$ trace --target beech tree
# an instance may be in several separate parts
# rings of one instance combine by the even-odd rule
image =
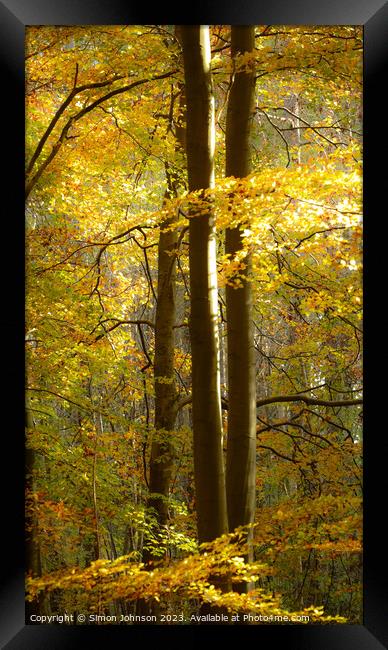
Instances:
[[[222,444],[221,403],[217,316],[218,312],[215,224],[211,198],[192,208],[189,223],[190,259],[190,332],[192,363],[192,402],[193,424],[194,466],[199,542],[212,541],[227,531],[227,520],[224,464]],[[214,158],[215,136],[213,87],[210,66],[211,54],[210,49],[209,28],[205,26],[181,26],[181,32],[185,78],[187,126],[186,142],[189,191],[198,192],[214,187]]]
[[[235,275],[230,279],[226,289],[226,303],[228,366],[228,428],[226,484],[227,492],[228,518],[230,530],[253,523],[254,519],[256,495],[256,385],[255,354],[253,330],[251,259],[250,253],[244,250],[242,243],[244,224],[226,228],[225,237],[225,252],[233,259],[243,254]],[[252,172],[251,156],[252,126],[254,106],[255,74],[253,59],[255,44],[255,30],[253,26],[233,26],[231,28],[231,54],[234,66],[227,107],[225,147],[226,151],[226,165],[225,172],[227,177],[244,178]],[[241,63],[240,57],[249,53],[253,56],[251,61]],[[233,211],[233,193],[229,210]]]
[[[174,445],[171,439],[175,428],[177,412],[177,393],[174,366],[174,329],[176,318],[176,268],[177,250],[179,243],[179,234],[175,225],[177,218],[174,213],[161,224],[158,246],[158,265],[157,298],[155,312],[155,343],[154,366],[155,398],[155,438],[152,443],[150,462],[150,474],[149,487],[150,491],[149,506],[156,511],[159,525],[165,526],[168,521],[168,501],[175,456]],[[183,154],[185,150],[184,99],[184,87],[180,83],[178,91],[178,102],[172,86],[167,126],[167,133],[175,127],[176,151]],[[175,167],[166,161],[165,168],[167,185],[165,197],[167,200],[178,196],[180,184]],[[179,34],[177,27],[174,34]],[[175,110],[175,103],[179,106]]]

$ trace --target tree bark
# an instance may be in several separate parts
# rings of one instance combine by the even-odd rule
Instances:
[[[176,387],[174,367],[174,327],[176,315],[176,260],[178,241],[178,230],[174,225],[176,218],[175,214],[161,224],[158,246],[158,272],[157,301],[155,319],[154,389],[155,393],[155,413],[154,418],[155,432],[151,448],[149,483],[149,495],[147,507],[153,510],[156,516],[158,526],[166,526],[169,518],[169,496],[174,466],[175,452],[172,436],[176,423],[177,410],[176,405]],[[184,88],[180,87],[178,115],[175,132],[176,138],[175,151],[184,150],[185,132],[182,121],[182,116],[184,109]],[[171,198],[178,195],[178,183],[167,161],[165,165],[167,184],[165,199]],[[153,614],[159,617],[160,609],[159,603],[154,600],[147,602],[140,598],[137,604],[137,613],[141,615]],[[143,561],[151,568],[154,561],[160,559],[151,549],[143,549]],[[170,110],[172,122],[173,103]],[[173,127],[171,122],[169,128]]]
[[[228,427],[226,484],[229,527],[231,532],[237,527],[254,522],[255,504],[256,421],[256,400],[255,355],[252,316],[251,264],[250,253],[242,259],[245,266],[240,272],[241,286],[226,286],[227,341],[228,345]],[[253,114],[255,79],[253,64],[246,70],[236,69],[231,87],[227,110],[226,129],[226,175],[242,178],[251,173],[251,155],[250,132]],[[231,44],[233,61],[237,55],[254,50],[254,26],[231,26]],[[226,229],[225,250],[232,258],[243,249],[242,232],[240,226]],[[230,201],[233,210],[233,194]]]
[[[227,531],[227,519],[222,437],[217,310],[216,242],[214,219],[211,199],[203,196],[200,208],[192,206],[190,213],[189,231],[190,249],[189,255],[191,304],[190,329],[192,360],[192,408],[193,418],[194,466],[198,534],[200,542],[213,540]],[[210,47],[209,30],[208,26],[182,25],[181,31],[184,65],[187,120],[187,158],[189,191],[205,190],[214,186],[214,103],[210,64]]]
[[[165,230],[173,223],[171,218],[162,225],[158,246],[158,287],[155,326],[154,382],[155,392],[155,438],[152,443],[150,466],[150,497],[148,505],[153,508],[156,512],[159,525],[165,525],[168,520],[168,499],[173,463],[173,447],[171,439],[171,434],[175,425],[176,411],[174,407],[176,392],[174,377],[174,337],[175,303],[175,258],[177,239],[177,230]]]
[[[154,420],[155,430],[151,448],[149,483],[149,497],[146,505],[156,516],[158,526],[166,526],[169,516],[169,496],[174,460],[174,449],[171,436],[175,426],[176,414],[176,389],[174,377],[174,345],[175,293],[177,229],[167,230],[173,223],[174,217],[162,223],[158,244],[158,283],[155,322],[154,386],[155,392],[155,413]],[[153,614],[158,617],[160,612],[159,603],[153,600],[148,602],[141,599],[137,602],[136,611],[138,615],[148,615]],[[162,559],[153,553],[152,549],[144,548],[142,561],[152,568],[153,561]]]
[[[149,487],[151,492],[147,506],[155,510],[159,526],[166,526],[168,519],[168,500],[174,464],[174,446],[170,436],[175,427],[177,410],[176,405],[176,388],[174,366],[174,327],[176,315],[176,260],[178,241],[178,229],[173,227],[177,216],[175,214],[161,224],[158,246],[158,279],[155,324],[154,382],[155,394],[155,415],[154,420],[156,436],[152,443],[151,451]],[[184,151],[185,143],[185,130],[183,122],[185,98],[183,84],[178,84],[179,95],[178,114],[175,123],[175,152]],[[167,161],[165,165],[167,184],[166,199],[178,196],[179,182]],[[169,130],[173,127],[174,100],[172,99],[170,110]],[[146,562],[152,555],[146,552],[143,558]],[[177,26],[174,32],[179,40],[179,31]]]

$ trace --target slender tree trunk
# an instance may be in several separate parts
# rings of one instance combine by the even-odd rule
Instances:
[[[36,517],[27,511],[26,516],[26,558],[27,570],[32,576],[37,577],[42,576],[41,565],[40,547],[39,543],[36,539],[36,530],[37,524]],[[33,475],[35,468],[35,451],[27,447],[25,452],[26,466],[26,486],[30,497],[33,491]],[[29,414],[27,411],[27,421],[32,421]]]
[[[174,466],[175,451],[172,437],[176,422],[176,388],[174,366],[174,328],[176,313],[176,259],[178,240],[178,230],[174,226],[177,217],[175,214],[161,224],[158,246],[158,279],[155,324],[154,382],[155,394],[155,414],[154,418],[155,432],[151,448],[149,487],[150,493],[147,506],[155,511],[158,525],[165,526],[169,519],[168,502]],[[184,99],[184,88],[180,88],[178,115],[175,127],[176,142],[175,151],[184,150],[185,142],[185,130],[183,125]],[[167,186],[165,197],[167,199],[178,195],[178,183],[169,164],[165,163]],[[159,618],[160,608],[155,600],[147,602],[140,598],[137,604],[137,614],[154,614]],[[143,561],[151,566],[153,561],[161,558],[153,553],[151,549],[143,549]],[[170,109],[170,130],[172,126],[174,107],[172,102]]]
[[[256,415],[255,357],[252,316],[251,263],[249,252],[243,259],[245,267],[240,272],[241,283],[237,288],[230,286],[226,287],[228,359],[228,428],[226,485],[229,527],[231,532],[237,527],[254,522],[255,502]],[[254,47],[254,26],[233,26],[231,30],[232,55],[237,65],[230,93],[227,110],[226,133],[226,175],[242,178],[251,173],[251,156],[250,133],[253,110],[255,79],[253,65],[247,70],[238,70],[238,61],[236,55],[252,51]],[[239,227],[226,229],[225,250],[233,258],[243,248],[242,233]],[[231,196],[231,209],[233,209],[233,196]]]
[[[154,383],[155,395],[155,413],[154,420],[155,430],[151,448],[148,506],[156,516],[158,526],[166,526],[169,518],[169,495],[174,464],[174,448],[172,437],[176,419],[176,389],[174,373],[174,336],[175,308],[176,252],[178,234],[176,229],[168,230],[174,224],[175,216],[164,222],[161,227],[158,245],[158,281],[155,323]],[[155,615],[159,618],[160,606],[155,600],[147,601],[141,599],[137,602],[136,611],[138,615]],[[151,568],[154,561],[162,559],[150,549],[144,548],[142,556],[143,561]],[[165,192],[168,198],[172,186]]]
[[[174,446],[171,437],[176,421],[176,388],[174,366],[174,327],[176,315],[176,259],[178,240],[178,230],[174,226],[176,219],[175,213],[161,225],[158,247],[158,280],[155,325],[154,381],[155,391],[155,416],[154,420],[156,436],[153,441],[151,449],[150,472],[150,497],[147,505],[156,511],[158,524],[162,526],[168,522],[168,500],[174,464]],[[175,152],[184,151],[185,141],[185,129],[183,125],[184,103],[184,89],[181,84],[179,97],[178,114],[175,126]],[[170,165],[165,164],[167,182],[166,199],[178,196],[179,183]],[[174,103],[173,98],[170,109],[170,119],[169,130],[173,125]],[[144,553],[142,559],[149,560],[153,554]],[[179,38],[179,33],[176,27],[175,32]]]
[[[194,468],[199,542],[211,541],[227,531],[227,520],[222,438],[217,311],[216,243],[214,220],[211,200],[203,198],[201,206],[192,207],[189,226],[190,250],[189,254],[191,303],[190,332],[192,359],[192,402],[194,449]],[[187,114],[187,158],[189,191],[204,190],[214,186],[214,103],[210,65],[210,49],[209,30],[208,26],[184,25],[181,29],[184,65]]]
[[[94,414],[94,423],[95,427],[94,438],[94,444],[92,464],[92,497],[94,518],[94,522],[95,532],[94,530],[95,541],[94,548],[95,560],[101,559],[101,541],[100,536],[99,513],[97,489],[97,469],[98,447],[98,439],[102,432],[103,427],[100,414]]]
[[[25,519],[26,531],[26,567],[27,573],[34,577],[40,577],[42,574],[42,563],[40,543],[37,537],[38,522],[36,515],[27,510]],[[26,491],[30,499],[34,489],[34,474],[36,470],[37,456],[36,452],[26,445],[25,454],[25,479]],[[33,602],[26,602],[26,620],[29,624],[31,614],[41,614],[48,613],[48,601],[42,591]],[[26,409],[26,426],[28,430],[34,428],[34,423],[28,406]]]
[[[162,224],[158,246],[158,287],[155,326],[154,384],[155,388],[155,437],[152,444],[150,467],[150,498],[148,503],[156,512],[159,525],[165,525],[168,520],[168,497],[173,465],[173,447],[171,439],[171,433],[174,429],[176,415],[174,405],[176,394],[174,375],[174,337],[175,303],[175,257],[177,241],[177,229],[167,230],[172,224],[172,218]]]

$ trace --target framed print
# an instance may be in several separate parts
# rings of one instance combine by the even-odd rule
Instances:
[[[381,0],[366,6],[344,0],[331,7],[309,2],[206,6],[187,12],[153,10],[115,2],[50,3],[9,0],[0,4],[4,161],[3,274],[4,407],[3,540],[0,623],[2,648],[77,647],[89,642],[147,642],[206,638],[215,643],[224,635],[305,650],[316,648],[375,650],[387,646],[384,508],[387,483],[383,403],[385,348],[384,271],[385,182],[383,89],[386,68],[388,8]],[[367,331],[363,357],[363,319]]]

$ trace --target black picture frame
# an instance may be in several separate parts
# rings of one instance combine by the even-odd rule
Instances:
[[[33,650],[88,647],[96,636],[99,644],[112,643],[119,647],[124,643],[184,641],[218,643],[226,631],[230,642],[252,641],[265,647],[285,647],[297,650],[377,650],[388,646],[386,534],[384,530],[387,490],[387,439],[384,417],[385,379],[382,370],[386,366],[385,339],[386,334],[384,266],[386,169],[385,120],[386,107],[383,102],[384,76],[387,72],[388,32],[388,4],[380,0],[313,0],[270,0],[265,4],[260,0],[198,2],[185,12],[162,4],[158,8],[142,7],[138,3],[115,0],[3,0],[0,4],[0,60],[2,67],[0,87],[3,91],[1,101],[2,179],[1,274],[3,376],[6,380],[2,393],[2,439],[1,503],[2,539],[0,598],[0,643],[2,648]],[[231,626],[226,629],[216,626],[156,626],[113,626],[25,625],[24,602],[24,379],[23,367],[24,351],[24,189],[23,185],[24,115],[24,34],[26,25],[99,24],[151,24],[157,24],[355,24],[364,26],[364,113],[365,141],[364,204],[366,355],[364,370],[366,385],[364,416],[365,420],[364,593],[364,625]]]

